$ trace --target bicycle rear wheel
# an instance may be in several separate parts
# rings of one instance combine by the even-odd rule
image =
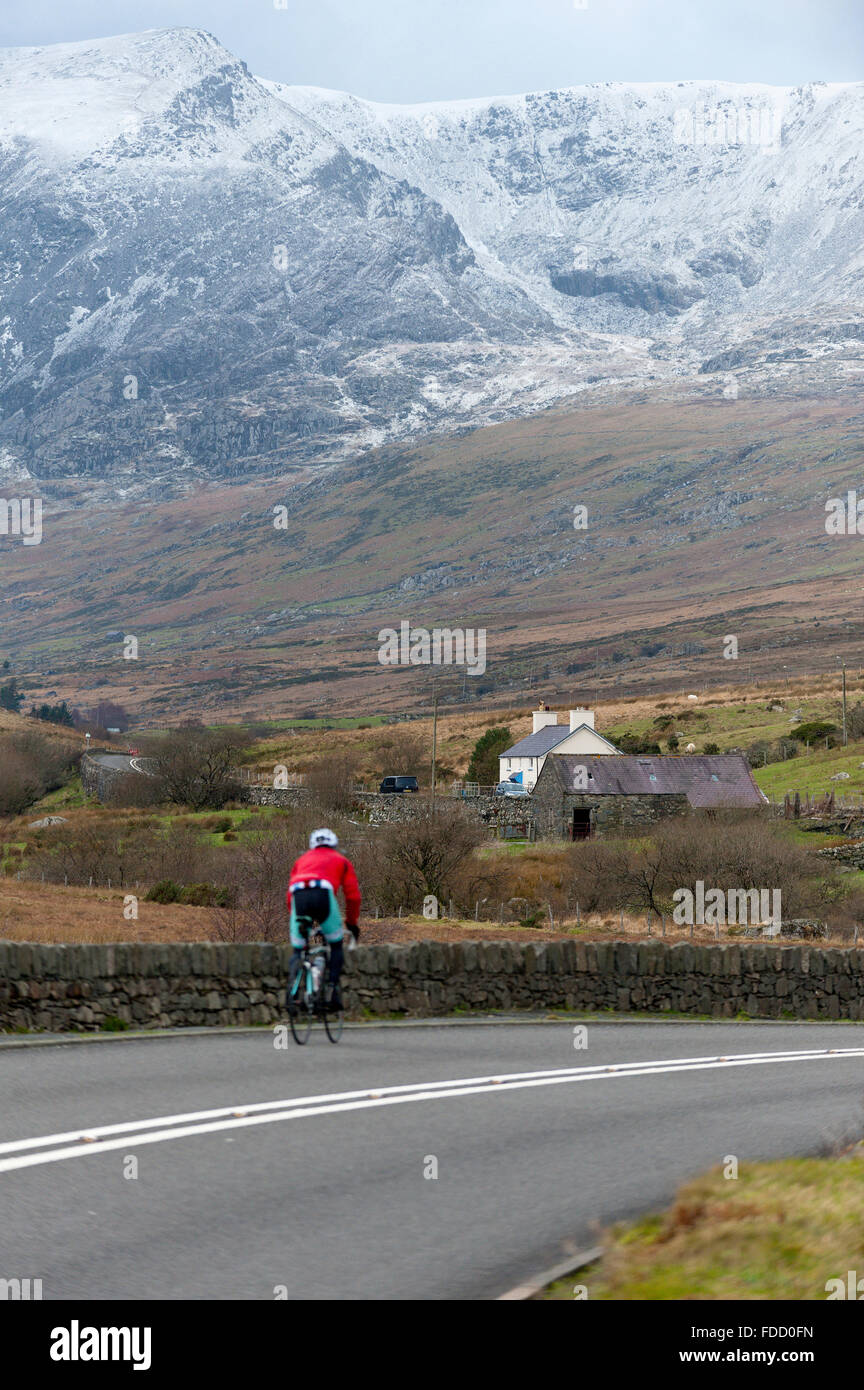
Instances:
[[[307,991],[307,973],[305,967],[301,966],[296,992],[290,995],[288,1009],[290,1026],[293,1038],[298,1045],[305,1045],[308,1040],[311,1029],[313,1013]]]
[[[327,1036],[331,1043],[337,1043],[341,1040],[344,1024],[344,1015],[341,1010],[335,1013],[324,1007],[323,1017]],[[323,991],[322,993],[322,1003],[323,1001]]]

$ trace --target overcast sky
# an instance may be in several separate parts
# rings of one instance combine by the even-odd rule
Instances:
[[[8,0],[0,17],[0,46],[39,45],[177,25],[207,29],[257,74],[287,82],[348,90],[373,99],[405,102],[512,93],[608,80],[647,81],[710,78],[794,85],[812,80],[845,81],[864,79],[864,0],[586,0],[529,0],[107,0]]]

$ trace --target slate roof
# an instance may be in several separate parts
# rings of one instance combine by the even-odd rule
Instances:
[[[557,776],[565,792],[593,795],[658,795],[684,793],[693,808],[732,806],[737,808],[760,807],[767,801],[754,781],[747,759],[741,754],[663,756],[558,754],[547,760],[541,775],[546,777],[548,768]],[[588,789],[575,786],[576,768],[586,768],[588,775]]]
[[[589,725],[584,723],[571,730],[568,726],[556,725],[548,725],[523,739],[516,744],[505,750],[498,756],[505,757],[537,757],[548,753],[555,747],[580,729],[587,729],[607,744],[611,752],[616,752],[613,745]]]

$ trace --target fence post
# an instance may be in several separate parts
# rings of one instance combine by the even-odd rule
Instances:
[[[580,906],[578,900],[576,903],[576,915],[577,927],[581,925],[580,910]]]
[[[475,903],[475,921],[479,920],[479,899]]]

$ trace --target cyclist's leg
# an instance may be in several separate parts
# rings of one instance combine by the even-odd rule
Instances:
[[[289,991],[293,985],[299,971],[302,957],[302,947],[295,947],[292,952],[291,959],[289,963]]]
[[[329,968],[328,975],[329,983],[334,987],[338,985],[341,975],[344,963],[344,951],[341,941],[330,945],[329,958]]]
[[[328,890],[330,910],[326,920],[322,922],[320,928],[329,946],[329,957],[328,980],[331,990],[330,1003],[341,1010],[342,1003],[338,988],[344,962],[344,951],[342,943],[344,934],[343,921],[338,901],[332,890]]]
[[[342,942],[344,934],[342,917],[338,901],[332,889],[326,889],[329,908],[327,916],[320,921],[320,929],[325,939],[331,947]]]
[[[299,915],[297,910],[296,895],[291,894],[291,907],[289,919],[289,931],[290,941],[296,952],[302,950],[306,940],[304,929],[308,923],[309,919]]]
[[[301,968],[302,954],[307,938],[307,933],[314,925],[309,919],[298,914],[293,894],[289,923],[289,930],[290,940],[293,950],[289,966],[287,997],[287,1002],[290,1006],[294,984]]]

